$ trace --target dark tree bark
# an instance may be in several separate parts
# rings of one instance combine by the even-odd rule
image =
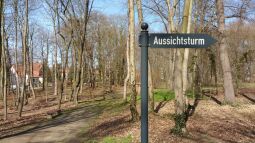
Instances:
[[[83,32],[81,36],[82,37],[81,40],[80,48],[78,53],[78,57],[77,74],[75,80],[72,95],[73,93],[74,101],[74,102],[77,106],[78,104],[78,95],[80,90],[81,78],[82,62],[83,62],[82,60],[83,54],[86,44],[86,37],[87,25],[89,17],[89,8],[90,0],[84,0],[85,7],[84,14],[84,20],[83,25],[82,29],[83,27]]]

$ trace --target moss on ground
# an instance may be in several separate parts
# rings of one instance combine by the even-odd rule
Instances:
[[[100,143],[131,143],[132,142],[132,138],[130,134],[129,136],[125,137],[113,137],[109,136],[104,138],[103,139]]]

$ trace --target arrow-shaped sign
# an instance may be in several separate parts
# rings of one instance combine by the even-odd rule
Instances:
[[[175,34],[157,33],[150,33],[149,36],[149,47],[154,48],[206,48],[208,47],[216,42],[216,40],[210,36],[206,34]]]
[[[206,34],[177,34],[155,33],[150,33],[147,31],[148,27],[148,23],[142,23],[141,26],[142,31],[141,32],[139,36],[139,45],[141,48],[141,102],[141,142],[144,143],[148,143],[148,47],[155,48],[206,48],[215,43],[216,41],[215,39],[210,36]]]

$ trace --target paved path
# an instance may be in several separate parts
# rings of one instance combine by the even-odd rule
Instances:
[[[83,107],[81,107],[72,111],[67,112],[49,121],[40,123],[39,124],[31,125],[28,127],[29,129],[10,137],[6,138],[0,140],[0,143],[56,143],[61,142],[59,143],[65,142],[76,143],[83,142],[78,140],[77,141],[76,137],[80,131],[85,132],[96,118],[97,116],[101,114],[108,102],[113,102],[109,100],[110,101],[105,101],[99,102],[93,105],[83,105]]]

